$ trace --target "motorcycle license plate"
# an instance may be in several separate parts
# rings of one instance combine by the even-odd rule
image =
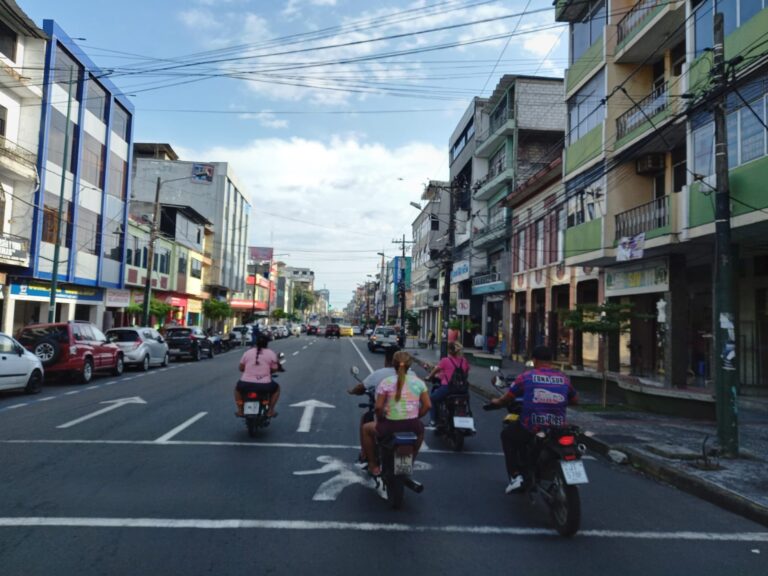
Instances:
[[[245,415],[255,415],[259,413],[259,402],[245,402],[244,405],[244,411],[243,411]]]
[[[573,461],[560,461],[561,467],[565,481],[568,485],[585,484],[589,482],[583,462],[579,460]]]
[[[453,418],[454,428],[461,429],[465,429],[474,430],[474,419],[471,417],[461,417],[457,416]]]
[[[394,471],[395,475],[411,475],[413,468],[413,456],[409,454],[405,455],[395,454],[394,459]]]

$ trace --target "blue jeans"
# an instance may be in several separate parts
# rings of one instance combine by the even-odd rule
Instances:
[[[431,421],[437,422],[437,419],[439,404],[441,402],[449,395],[449,385],[441,385],[432,392],[430,396],[431,404],[430,417]]]

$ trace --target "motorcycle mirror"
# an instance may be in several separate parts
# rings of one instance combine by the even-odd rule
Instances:
[[[351,374],[352,374],[356,376],[359,374],[359,370],[357,366],[352,366],[350,370]]]

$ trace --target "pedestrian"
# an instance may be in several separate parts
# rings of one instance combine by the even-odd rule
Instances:
[[[496,338],[494,334],[490,334],[486,340],[489,353],[494,354],[496,346]]]
[[[474,348],[481,350],[483,349],[484,341],[484,339],[482,333],[478,331],[475,335],[473,345],[474,343]]]
[[[434,348],[435,340],[435,335],[434,331],[430,330],[428,336],[428,348],[431,350],[435,349]]]

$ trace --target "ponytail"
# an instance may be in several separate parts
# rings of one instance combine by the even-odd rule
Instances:
[[[406,381],[407,373],[411,366],[412,362],[412,357],[406,352],[400,351],[394,354],[393,365],[397,372],[397,389],[395,397],[395,401],[400,401],[401,397],[402,389]]]

